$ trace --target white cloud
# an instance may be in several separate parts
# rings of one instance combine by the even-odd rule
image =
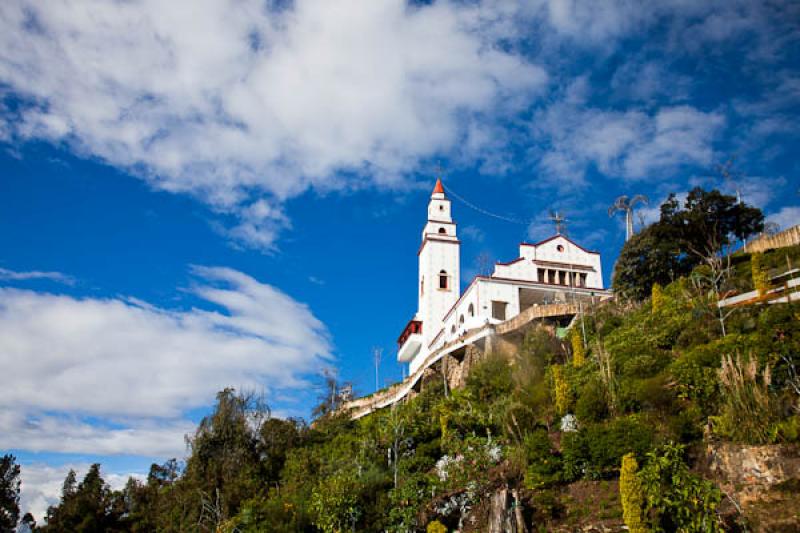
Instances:
[[[730,175],[729,179],[724,179],[718,171],[716,176],[707,176],[695,177],[689,180],[690,186],[700,186],[707,190],[715,188],[730,196],[740,196],[743,202],[759,208],[763,210],[767,206],[773,201],[780,198],[781,190],[787,185],[784,177],[749,176],[737,171],[735,162],[729,171]]]
[[[594,165],[599,172],[611,177],[620,177],[630,180],[653,180],[653,173],[669,173],[686,164],[709,166],[713,160],[713,142],[724,124],[724,116],[713,112],[703,112],[689,106],[664,107],[651,115],[640,110],[610,111],[584,107],[563,101],[555,103],[535,116],[533,122],[534,137],[546,147],[540,154],[539,166],[545,177],[556,181],[562,186],[574,185],[582,182],[590,165]]]
[[[23,449],[27,451],[90,454],[101,456],[120,455],[133,455],[151,457],[183,457],[186,450],[184,436],[193,434],[197,424],[181,419],[114,418],[108,423],[99,424],[95,418],[90,424],[77,416],[31,414],[30,410],[18,411],[2,409],[0,413],[0,449]]]
[[[131,170],[161,189],[196,194],[222,212],[241,216],[242,222],[230,235],[256,247],[269,248],[285,222],[280,212],[281,202],[313,186],[321,190],[346,188],[369,182],[391,187],[422,158],[458,147],[469,123],[484,123],[528,100],[547,81],[545,71],[497,45],[508,19],[504,11],[449,2],[412,7],[403,0],[298,0],[289,8],[271,12],[261,0],[139,1],[122,3],[59,1],[41,7],[19,0],[0,4],[0,80],[32,103],[14,123],[17,138],[65,142],[75,150]]]
[[[778,53],[774,40],[785,46],[790,39],[797,37],[797,29],[791,25],[799,10],[789,2],[764,3],[745,0],[711,0],[700,2],[681,0],[653,0],[646,2],[631,0],[608,0],[601,2],[590,0],[525,0],[520,13],[532,18],[570,43],[611,51],[621,39],[652,33],[654,25],[664,24],[671,35],[672,45],[681,51],[696,53],[703,51],[703,46],[714,46],[749,36],[755,41],[750,47],[750,56],[763,60]],[[781,31],[776,31],[776,26],[781,26]]]
[[[15,271],[0,267],[0,281],[18,281],[39,280],[44,279],[70,285],[76,281],[72,277],[59,272],[31,271]]]
[[[786,206],[775,213],[766,217],[768,221],[777,223],[781,230],[784,230],[794,226],[800,224],[800,206]]]
[[[53,466],[40,463],[22,464],[21,473],[21,494],[20,505],[22,513],[31,512],[37,522],[42,523],[48,507],[58,503],[61,493],[64,480],[70,469],[75,470],[78,481],[82,480],[91,465],[83,463],[68,463],[57,466]],[[140,473],[121,474],[115,473],[107,473],[101,467],[101,475],[114,491],[124,488],[130,476],[144,481],[146,476]]]
[[[209,309],[167,310],[137,300],[84,298],[0,287],[0,366],[14,370],[0,374],[0,447],[84,453],[170,455],[183,448],[182,436],[192,425],[181,418],[188,409],[209,405],[217,391],[229,386],[267,392],[267,396],[308,386],[303,376],[314,372],[332,356],[327,330],[306,306],[271,286],[228,268],[194,267],[201,281],[189,290],[208,304]],[[90,424],[81,417],[94,417]]]

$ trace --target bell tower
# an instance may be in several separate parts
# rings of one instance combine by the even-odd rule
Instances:
[[[437,179],[428,205],[427,222],[422,232],[422,243],[418,254],[419,260],[419,304],[417,316],[423,323],[423,352],[427,352],[428,347],[443,327],[444,316],[456,302],[460,295],[460,242],[457,237],[456,226],[451,217],[451,201],[447,199],[441,179]]]

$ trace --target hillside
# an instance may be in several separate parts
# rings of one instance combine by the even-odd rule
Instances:
[[[800,531],[800,457],[796,449],[800,438],[800,307],[796,304],[758,304],[724,309],[724,336],[716,301],[701,268],[663,288],[656,286],[648,299],[640,303],[610,302],[590,310],[562,341],[547,327],[533,327],[511,359],[490,354],[472,369],[463,389],[446,391],[439,380],[428,380],[416,398],[353,421],[327,403],[311,428],[301,421],[275,419],[255,398],[228,390],[219,393],[216,411],[204,420],[191,440],[187,464],[154,465],[145,484],[131,480],[123,493],[113,493],[97,478],[67,487],[60,505],[51,509],[48,531],[82,531],[81,521],[100,512],[108,531],[399,531],[620,531],[625,523],[630,531]],[[751,255],[734,255],[725,292],[746,291],[778,273],[799,262],[800,246],[758,255],[755,272]]]

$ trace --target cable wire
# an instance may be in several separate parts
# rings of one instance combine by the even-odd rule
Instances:
[[[454,197],[468,207],[484,215],[511,223],[527,226],[533,222],[532,220],[526,221],[515,217],[511,217],[495,213],[482,208],[470,202],[455,192],[448,186],[443,186],[446,192]]]

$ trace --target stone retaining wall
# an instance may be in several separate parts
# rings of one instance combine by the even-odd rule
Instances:
[[[744,251],[748,253],[754,253],[761,252],[772,249],[786,247],[800,244],[800,224],[771,236],[763,236],[748,243],[744,246]]]

